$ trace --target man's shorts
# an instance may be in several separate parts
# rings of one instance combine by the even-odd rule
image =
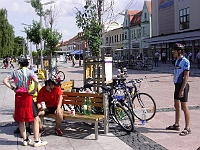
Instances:
[[[38,115],[37,102],[36,104],[33,100],[32,107],[34,118],[38,116]]]
[[[54,114],[56,109],[57,109],[57,106],[53,107],[47,107],[45,110],[45,114]]]
[[[180,100],[182,102],[187,102],[188,100],[189,85],[187,82],[185,89],[184,90],[184,96],[180,98],[179,96],[179,92],[181,88],[182,84],[181,82],[181,84],[177,83],[175,83],[174,99],[175,100]]]

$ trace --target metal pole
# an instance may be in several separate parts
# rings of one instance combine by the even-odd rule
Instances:
[[[30,60],[31,64],[33,64],[33,60],[32,51],[32,45],[30,41]]]
[[[40,34],[41,38],[40,43],[41,48],[40,46],[41,50],[41,68],[44,69],[43,59],[43,55],[42,44],[42,15],[40,11]]]
[[[129,37],[128,44],[128,49],[129,49],[128,54],[128,56],[129,54],[128,59],[130,59],[130,55],[131,43],[131,36],[130,23],[130,14],[128,14],[128,39]]]

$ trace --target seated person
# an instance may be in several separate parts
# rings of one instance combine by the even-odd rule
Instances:
[[[34,66],[36,65],[30,65],[30,71],[31,69],[34,73],[38,73],[38,69]]]
[[[117,69],[117,77],[119,78],[124,77],[124,72],[123,67],[119,67],[121,68]]]
[[[63,100],[62,93],[63,95],[60,85],[60,78],[53,75],[46,81],[46,86],[42,87],[38,94],[37,99],[37,106],[39,111],[38,114],[40,116],[42,116],[46,114],[54,114],[56,117],[56,124],[55,131],[56,135],[60,136],[64,135],[63,134],[59,127],[63,120],[63,110],[61,109],[62,103],[62,98]],[[41,102],[45,102],[46,108],[43,108],[41,104]]]

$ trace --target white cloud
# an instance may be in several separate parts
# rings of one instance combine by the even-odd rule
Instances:
[[[56,9],[60,12],[57,19],[55,24],[55,28],[62,33],[63,37],[63,40],[68,40],[76,35],[79,30],[78,29],[75,23],[75,14],[76,10],[75,7],[79,8],[79,9],[84,5],[85,1],[86,0],[54,0],[55,2],[54,4],[50,5],[44,6],[44,8],[48,8],[55,5]],[[26,0],[0,0],[0,4],[1,8],[6,8],[8,12],[8,17],[9,23],[13,25],[14,27],[16,36],[21,36],[25,37],[27,35],[21,31],[24,27],[21,23],[32,24],[32,20],[40,21],[39,20],[39,16],[36,15],[34,8],[31,7],[31,4],[24,2]],[[105,1],[105,5],[104,9],[106,9],[109,5],[110,7],[111,1],[112,1],[113,7],[114,18],[118,23],[122,23],[123,17],[124,16],[118,16],[117,18],[115,17],[118,13],[123,11],[126,9],[137,9],[141,10],[144,2],[144,0],[107,0],[103,0]],[[52,0],[41,0],[42,4],[50,1]]]

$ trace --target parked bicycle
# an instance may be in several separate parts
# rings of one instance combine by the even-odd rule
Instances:
[[[128,106],[132,111],[131,111],[133,116],[135,116],[139,119],[142,120],[142,116],[144,112],[146,115],[146,121],[150,120],[151,119],[155,116],[156,110],[156,104],[154,100],[149,94],[145,93],[141,93],[139,90],[139,88],[143,79],[134,79],[127,82],[125,78],[121,79],[115,79],[113,80],[114,84],[113,89],[114,91],[116,88],[121,91],[126,98],[126,102]],[[131,83],[132,85],[130,86],[127,84]],[[138,86],[136,85],[139,84]]]
[[[133,111],[135,116],[139,119],[142,120],[142,115],[144,111],[146,114],[146,121],[148,121],[152,119],[155,115],[156,111],[156,104],[154,99],[149,94],[140,92],[139,89],[140,86],[143,79],[139,78],[141,79],[134,79],[127,82],[132,84],[132,86],[127,86],[127,88],[131,96],[131,101],[128,102],[130,107],[131,107]]]
[[[118,91],[117,90],[114,94],[112,87],[108,86],[102,86],[103,93],[107,95],[108,96],[109,108],[109,116],[119,125],[127,132],[129,132],[133,131],[134,127],[134,118],[131,114],[131,110],[130,109],[125,102],[126,100],[124,96],[125,95],[119,95]]]
[[[58,67],[56,66],[52,68],[52,74],[60,77],[60,80],[61,82],[65,80],[65,75],[63,71],[58,70]]]

